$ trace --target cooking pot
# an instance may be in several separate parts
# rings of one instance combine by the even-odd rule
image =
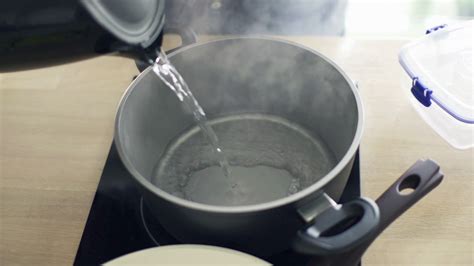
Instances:
[[[303,253],[320,255],[347,252],[364,243],[380,229],[380,215],[378,206],[370,199],[360,198],[342,205],[336,204],[346,184],[361,139],[363,123],[362,105],[357,89],[349,78],[336,64],[320,53],[290,42],[266,38],[231,38],[183,47],[169,54],[169,58],[190,86],[194,95],[211,120],[234,115],[251,114],[263,114],[281,118],[297,125],[319,142],[335,161],[326,172],[317,173],[311,181],[293,194],[267,202],[242,206],[219,206],[190,201],[170,193],[165,188],[154,185],[156,163],[163,160],[171,143],[184,134],[195,124],[191,115],[185,112],[176,96],[160,80],[150,68],[143,71],[126,91],[119,106],[116,119],[115,142],[121,159],[141,190],[146,204],[151,211],[171,234],[184,243],[210,244],[229,247],[264,257],[286,249],[293,243],[295,248]],[[432,171],[425,175],[414,172],[417,179],[408,183],[415,187],[434,176],[440,178],[439,169],[432,161],[425,161]]]

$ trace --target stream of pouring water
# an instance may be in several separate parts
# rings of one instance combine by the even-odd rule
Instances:
[[[195,121],[202,131],[208,140],[216,154],[219,161],[220,166],[223,171],[225,176],[229,179],[231,172],[227,158],[222,148],[220,147],[218,137],[208,122],[205,112],[193,95],[189,88],[189,87],[177,70],[169,61],[165,53],[161,51],[153,66],[153,71],[176,95],[181,102],[183,102],[192,113]],[[236,186],[235,182],[232,187]]]

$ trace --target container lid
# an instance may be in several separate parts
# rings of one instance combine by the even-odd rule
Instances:
[[[135,252],[122,256],[104,264],[105,266],[134,265],[220,265],[236,265],[259,266],[267,266],[271,264],[258,258],[248,254],[234,250],[220,247],[201,245],[182,244],[178,245],[174,245],[155,247]]]
[[[434,103],[456,120],[470,125],[474,124],[474,95],[473,78],[474,74],[472,65],[474,57],[472,52],[473,40],[474,20],[473,20],[454,25],[441,25],[427,30],[426,35],[418,40],[408,44],[402,48],[399,54],[399,59],[400,63],[413,81],[412,88],[412,92],[415,98],[425,107],[429,107]]]
[[[164,24],[164,0],[158,0],[81,0],[82,5],[86,8],[95,20],[102,26],[118,38],[126,43],[140,45],[145,48],[155,41],[162,29]]]

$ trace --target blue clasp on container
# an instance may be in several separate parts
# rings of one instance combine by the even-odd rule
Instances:
[[[430,89],[420,81],[420,79],[409,69],[404,61],[400,60],[401,65],[412,79],[412,84],[411,91],[412,93],[419,103],[426,107],[430,107],[433,102],[448,114],[457,120],[464,123],[469,124],[474,124],[474,117],[470,117],[459,113],[448,105],[444,103],[439,99],[437,95],[433,94],[433,90]],[[445,28],[448,24],[443,24],[426,30],[426,34],[429,34],[435,31]]]
[[[433,92],[433,91],[424,86],[418,79],[418,77],[414,77],[412,82],[412,86],[411,91],[412,93],[419,102],[426,107],[429,107],[431,104],[431,96]]]
[[[441,24],[443,25],[439,25],[437,26],[426,30],[425,34],[429,34],[433,32],[443,28],[447,26],[447,24]]]
[[[429,89],[424,85],[420,81],[417,76],[412,79],[412,86],[411,91],[414,96],[422,105],[426,107],[430,107],[433,101],[442,109],[458,121],[469,124],[474,124],[474,119],[464,116],[456,112],[451,108],[450,108],[433,95],[433,91]]]

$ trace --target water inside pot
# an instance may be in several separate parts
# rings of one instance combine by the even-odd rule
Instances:
[[[157,186],[174,195],[188,200],[207,204],[228,206],[257,204],[274,200],[288,196],[311,184],[324,175],[335,165],[335,158],[318,138],[291,122],[278,117],[254,114],[250,115],[230,116],[209,122],[204,111],[179,72],[170,62],[162,51],[153,66],[153,71],[175,94],[181,102],[192,114],[197,126],[181,136],[170,145],[156,166],[152,180]]]
[[[236,182],[239,189],[235,190],[223,176],[222,171],[219,166],[219,159],[199,127],[194,127],[181,135],[170,144],[155,167],[154,173],[151,181],[160,188],[167,192],[183,199],[211,205],[230,206],[251,205],[270,201],[282,198],[301,190],[315,182],[330,171],[337,164],[334,156],[321,140],[294,123],[279,117],[261,114],[242,114],[219,118],[208,122],[219,137],[219,145],[225,150],[232,174],[232,182]]]

